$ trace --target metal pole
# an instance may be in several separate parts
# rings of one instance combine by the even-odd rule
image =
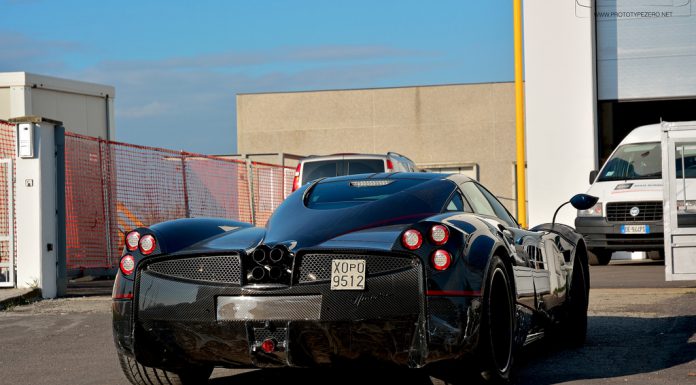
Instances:
[[[517,218],[522,227],[527,227],[526,188],[525,149],[524,110],[523,67],[522,57],[523,53],[522,30],[522,0],[513,0],[514,38],[514,61],[516,112],[516,134],[517,200]]]
[[[191,217],[190,212],[190,205],[189,198],[187,181],[186,164],[186,154],[182,151],[180,152],[181,156],[182,177],[183,185],[184,202],[185,208],[185,217],[187,218]]]

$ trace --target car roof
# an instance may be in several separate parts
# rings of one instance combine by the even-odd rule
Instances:
[[[411,159],[404,155],[394,152],[389,152],[386,154],[378,154],[356,153],[341,153],[322,155],[310,155],[306,157],[301,159],[300,162],[310,162],[323,160],[356,159],[385,159],[389,158],[398,159],[409,162],[413,162]]]
[[[353,159],[386,159],[388,155],[384,154],[354,154],[342,154],[320,155],[311,155],[305,158],[301,159],[301,162],[311,162],[325,160],[330,160]]]
[[[373,179],[412,179],[435,180],[451,180],[457,184],[461,184],[472,179],[462,174],[452,174],[423,172],[396,172],[394,173],[381,173],[361,174],[357,174],[333,177],[321,179],[318,183],[327,183],[343,181],[355,181]]]

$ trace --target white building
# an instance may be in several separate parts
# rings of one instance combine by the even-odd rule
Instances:
[[[637,126],[666,121],[696,120],[696,4],[691,0],[648,1],[644,0],[525,0],[524,5],[524,34],[529,223],[533,225],[548,221],[559,204],[577,192],[585,192],[589,187],[588,175],[591,170],[598,168],[625,135]],[[558,214],[559,222],[573,224],[576,212],[568,205]]]
[[[63,122],[66,130],[77,133],[112,140],[115,136],[114,113],[114,106],[115,88],[110,86],[33,74],[25,72],[7,72],[0,74],[0,119],[5,120],[16,117],[27,116],[40,116]]]

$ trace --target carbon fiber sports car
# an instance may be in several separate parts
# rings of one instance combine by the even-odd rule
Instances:
[[[352,175],[315,181],[294,192],[277,209],[264,229],[223,219],[181,219],[136,229],[126,235],[124,251],[113,291],[113,331],[120,362],[126,376],[133,384],[204,383],[214,367],[303,367],[378,363],[417,368],[467,361],[488,379],[503,381],[508,379],[516,349],[551,332],[570,344],[581,345],[585,340],[589,283],[586,248],[582,237],[568,226],[548,224],[525,231],[491,193],[475,181],[461,175],[418,173]],[[581,194],[570,199],[575,208],[591,207],[596,198]]]

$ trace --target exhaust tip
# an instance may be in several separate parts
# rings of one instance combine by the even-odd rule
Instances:
[[[266,258],[267,254],[266,250],[262,248],[257,248],[252,254],[252,258],[255,262],[260,264],[264,262]]]
[[[270,255],[269,257],[272,262],[276,263],[281,261],[285,255],[285,251],[281,248],[279,247],[275,247],[270,251]]]
[[[247,276],[247,280],[252,281],[258,281],[262,279],[265,275],[265,270],[264,268],[260,266],[256,266],[250,270]]]

